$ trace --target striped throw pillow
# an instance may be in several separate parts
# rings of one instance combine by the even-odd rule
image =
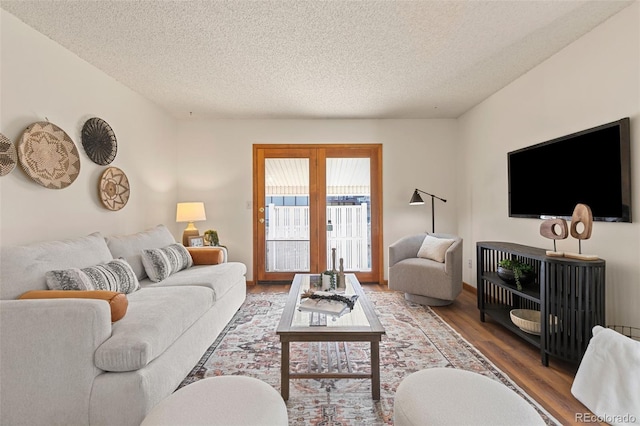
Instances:
[[[155,282],[159,282],[165,279],[169,276],[179,271],[190,267],[194,264],[191,256],[185,247],[181,244],[176,243],[163,248],[153,249],[146,249],[142,250],[142,262],[146,272],[151,281]]]
[[[115,259],[107,263],[81,269],[76,268],[48,271],[45,275],[47,286],[52,290],[101,290],[112,291],[127,294],[134,292],[139,288],[139,283],[136,276],[131,267],[124,259]]]

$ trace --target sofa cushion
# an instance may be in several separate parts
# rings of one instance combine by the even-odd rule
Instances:
[[[439,238],[428,235],[426,235],[419,250],[418,249],[417,257],[428,259],[443,263],[445,259],[445,254],[448,249],[455,241],[454,239]]]
[[[111,337],[104,342],[95,352],[95,365],[102,370],[120,372],[138,370],[159,356],[205,313],[213,306],[213,293],[210,289],[199,286],[147,288],[128,295],[129,305],[127,316],[113,324]]]
[[[151,281],[158,282],[177,272],[192,266],[193,262],[190,254],[182,244],[175,243],[162,248],[150,249],[146,249],[142,250],[142,262],[148,277]]]
[[[192,266],[191,268],[183,270],[158,283],[154,283],[148,280],[141,281],[141,287],[147,288],[152,287],[177,286],[204,286],[214,291],[214,300],[218,300],[224,296],[234,285],[243,280],[246,273],[246,265],[238,262],[228,262],[216,265],[208,265]]]
[[[87,236],[74,239],[37,243],[23,246],[7,247],[1,247],[0,253],[0,299],[15,299],[25,292],[31,290],[48,290],[45,276],[46,272],[58,269],[83,268],[107,262],[113,259],[103,236],[99,233],[94,233]]]
[[[132,267],[138,279],[141,280],[147,277],[147,275],[142,262],[141,253],[143,249],[161,248],[171,244],[176,243],[174,237],[164,225],[159,225],[153,228],[133,234],[107,237],[107,245],[112,254],[113,258],[124,258]]]
[[[113,291],[127,294],[136,291],[139,287],[139,282],[131,267],[125,260],[119,259],[115,259],[109,262],[81,269],[76,268],[48,271],[45,275],[48,287],[53,290],[102,290]]]
[[[33,290],[23,294],[18,298],[23,300],[32,299],[60,299],[64,298],[83,299],[96,299],[106,301],[109,305],[111,313],[111,321],[115,322],[121,319],[126,313],[128,305],[128,298],[122,293],[101,290],[89,291],[59,290]]]

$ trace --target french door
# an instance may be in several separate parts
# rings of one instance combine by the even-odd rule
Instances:
[[[382,196],[381,145],[253,145],[254,169],[254,283],[291,281],[296,273],[318,273],[334,267],[338,270],[341,261],[345,272],[356,273],[360,282],[382,282]]]

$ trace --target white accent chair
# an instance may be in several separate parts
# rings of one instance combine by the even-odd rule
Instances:
[[[436,233],[430,234],[423,233],[415,235],[404,237],[389,246],[389,264],[388,283],[389,289],[405,292],[405,299],[415,303],[431,306],[444,306],[452,303],[462,290],[462,252],[463,242],[462,238],[448,234]],[[418,253],[427,235],[440,239],[453,241],[439,257],[443,258],[444,262],[428,258],[418,257]]]

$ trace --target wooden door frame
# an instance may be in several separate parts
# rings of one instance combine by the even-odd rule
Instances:
[[[264,193],[264,188],[258,188],[258,176],[264,175],[264,150],[272,150],[276,153],[281,152],[283,158],[292,158],[290,150],[312,150],[317,151],[316,162],[324,161],[328,158],[340,158],[337,154],[344,153],[341,157],[362,158],[370,158],[371,200],[371,253],[372,269],[370,273],[358,273],[366,277],[359,282],[384,283],[383,239],[382,158],[382,144],[253,144],[253,150],[253,283],[258,284],[259,268],[258,244],[261,244],[264,253],[264,238],[259,238],[259,220],[262,213],[258,208],[260,202],[260,195]],[[319,199],[326,199],[326,186],[310,182],[309,193],[310,214],[313,208],[318,218],[317,224],[312,224],[310,237],[318,238],[320,249],[316,252],[311,248],[311,271],[314,272],[314,268],[325,266],[318,264],[318,252],[326,253],[326,239],[319,238],[321,229],[326,229],[321,224],[326,225],[326,209],[319,209]],[[320,172],[316,170],[317,164],[310,164],[310,173],[317,173],[318,181],[327,182],[323,167],[319,168]],[[274,280],[278,280],[278,274],[274,273]],[[267,158],[278,158],[271,155]],[[282,280],[288,279],[283,276]]]
[[[253,170],[253,260],[253,282],[258,284],[260,267],[264,265],[264,259],[260,259],[259,253],[266,253],[265,238],[260,238],[262,230],[265,226],[258,221],[264,218],[264,211],[260,211],[258,206],[264,203],[264,187],[259,185],[259,176],[264,176],[265,172],[264,168],[265,158],[310,158],[314,160],[309,162],[309,172],[310,176],[317,173],[316,150],[305,145],[254,145],[253,150],[254,165]],[[316,181],[309,182],[309,203],[310,215],[312,209],[317,210],[318,199],[311,194],[316,194]],[[310,270],[312,271],[318,268],[317,260],[318,256],[317,247],[310,246]],[[290,272],[282,273],[274,272],[270,274],[272,281],[285,281],[289,279]],[[310,230],[310,238],[318,238],[318,228],[312,223]],[[264,156],[264,150],[269,150],[269,157]]]

